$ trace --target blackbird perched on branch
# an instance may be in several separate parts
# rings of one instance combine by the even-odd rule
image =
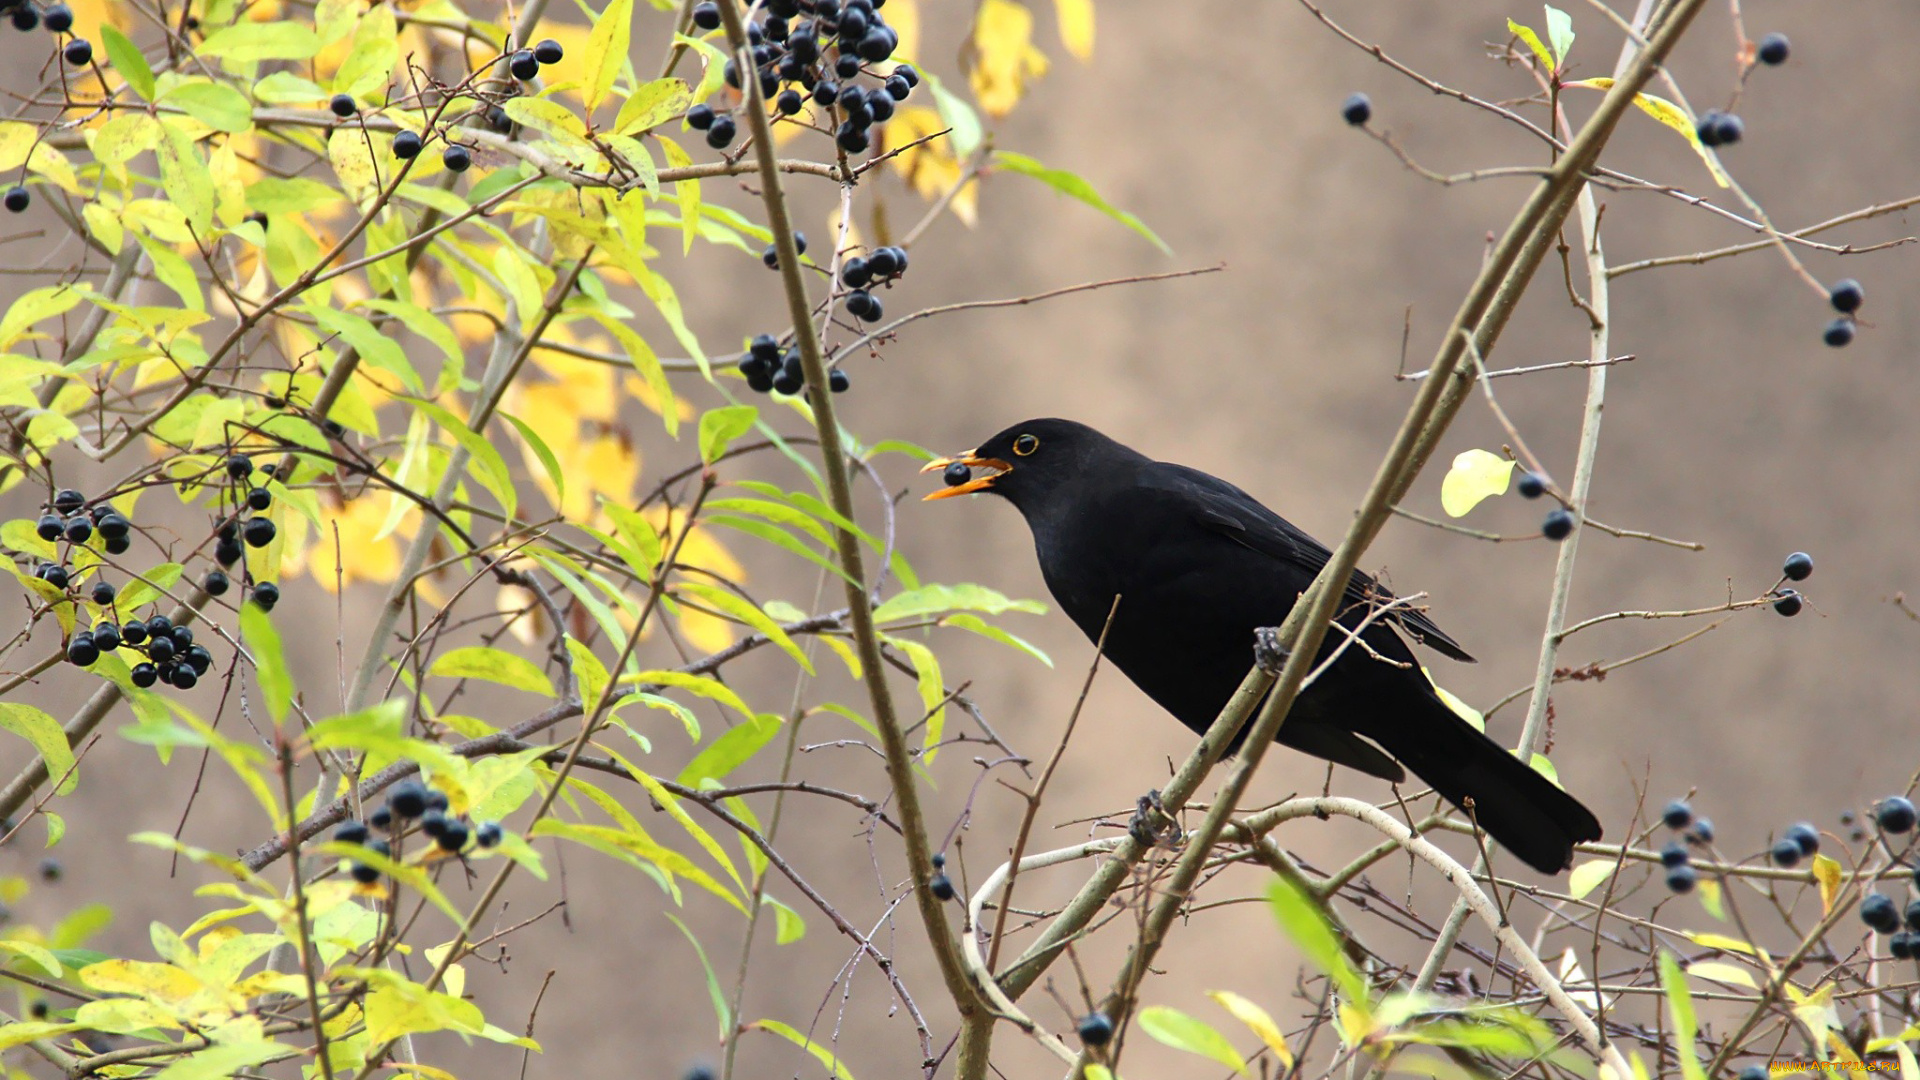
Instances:
[[[946,469],[949,485],[928,500],[981,491],[1004,497],[1020,511],[1031,529],[1044,578],[1057,603],[1093,641],[1113,614],[1104,654],[1143,691],[1196,733],[1207,729],[1251,668],[1256,628],[1278,626],[1331,555],[1325,547],[1232,484],[1191,468],[1153,460],[1080,423],[1039,418],[1012,426],[964,455],[932,462],[926,470]],[[1339,658],[1298,696],[1277,740],[1312,755],[1397,783],[1411,770],[1525,863],[1546,874],[1569,867],[1574,843],[1599,839],[1602,829],[1592,813],[1542,774],[1476,729],[1439,698],[1401,634],[1459,661],[1473,659],[1421,611],[1399,602],[1366,575],[1355,572],[1319,658],[1346,644]]]

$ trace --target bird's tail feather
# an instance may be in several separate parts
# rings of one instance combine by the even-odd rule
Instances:
[[[1542,873],[1555,874],[1570,866],[1573,844],[1600,839],[1602,831],[1598,820],[1586,807],[1528,764],[1472,726],[1436,698],[1430,715],[1411,725],[1395,724],[1379,734],[1406,733],[1408,738],[1385,741],[1369,731],[1399,761],[1458,808],[1508,851]]]

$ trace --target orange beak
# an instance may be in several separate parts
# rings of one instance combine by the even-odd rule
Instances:
[[[943,499],[985,490],[990,487],[995,479],[1012,468],[1011,464],[999,459],[977,457],[972,450],[953,457],[939,458],[928,462],[920,471],[924,473],[943,470],[956,462],[972,468],[982,468],[995,470],[972,478],[963,483],[937,490],[923,497],[923,501]]]

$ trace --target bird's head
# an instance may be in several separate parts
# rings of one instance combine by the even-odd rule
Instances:
[[[1110,448],[1125,449],[1090,427],[1072,421],[1050,418],[1025,421],[1003,430],[974,449],[949,457],[935,459],[922,468],[922,472],[949,470],[948,486],[923,497],[931,500],[984,491],[999,495],[1023,508],[1049,499],[1054,493],[1084,480],[1088,468]],[[963,479],[960,466],[969,472]]]

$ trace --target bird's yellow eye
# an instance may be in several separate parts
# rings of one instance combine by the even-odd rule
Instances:
[[[1039,443],[1038,439],[1030,434],[1022,434],[1015,439],[1013,445],[1014,452],[1021,456],[1029,456],[1037,450]]]

